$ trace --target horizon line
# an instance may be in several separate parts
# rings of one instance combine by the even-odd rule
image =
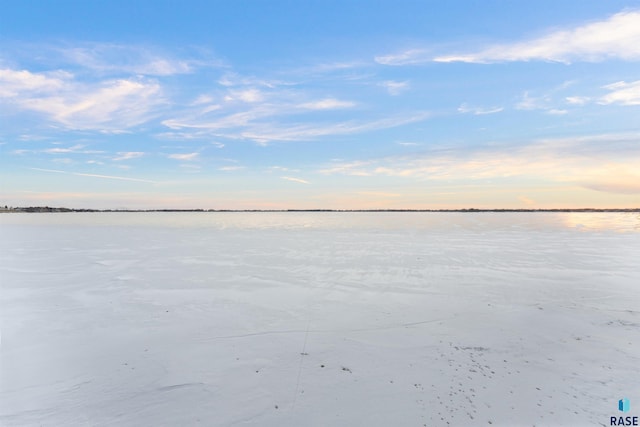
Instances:
[[[324,208],[302,209],[221,209],[187,208],[183,209],[175,208],[131,209],[126,208],[108,209],[76,208],[41,206],[30,206],[26,207],[0,207],[0,212],[15,213],[23,212],[27,213],[42,212],[64,213],[69,212],[172,212],[263,212],[267,213],[272,212],[640,212],[640,207],[630,208],[513,208],[480,208],[428,209],[395,208],[393,209],[382,208],[364,209],[328,209]]]

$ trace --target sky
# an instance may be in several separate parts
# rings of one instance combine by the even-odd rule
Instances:
[[[313,0],[179,1],[157,0],[35,1],[0,0],[0,204],[12,206],[58,206],[105,209],[447,209],[470,208],[640,208],[640,1],[499,1]]]

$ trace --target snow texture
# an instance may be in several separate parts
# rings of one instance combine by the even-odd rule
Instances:
[[[200,213],[85,213],[0,215],[0,426],[14,426],[560,426],[608,425],[622,396],[640,405],[640,217],[636,213]]]

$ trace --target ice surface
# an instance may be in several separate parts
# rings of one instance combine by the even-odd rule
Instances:
[[[640,217],[636,214],[514,213],[85,213],[0,215],[0,426],[246,426],[571,426],[608,425],[622,396],[640,402]]]

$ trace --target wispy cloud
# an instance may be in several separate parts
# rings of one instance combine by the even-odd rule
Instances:
[[[54,72],[34,73],[26,70],[0,69],[0,98],[12,98],[20,96],[26,93],[51,93],[64,88],[68,81],[74,77],[70,73],[58,71]]]
[[[540,95],[531,95],[529,91],[525,91],[522,96],[521,100],[516,103],[515,108],[519,110],[548,110],[553,108],[554,102],[552,93],[544,93]]]
[[[192,101],[190,105],[193,106],[197,106],[205,104],[210,104],[214,102],[214,98],[211,95],[207,94],[200,94],[202,95],[198,95],[196,99]]]
[[[603,86],[597,90],[601,93],[601,89],[604,89],[610,93],[601,95],[592,90],[589,96],[580,95],[562,96],[558,93],[566,89],[567,85],[560,86],[542,94],[532,95],[529,91],[525,91],[522,96],[521,100],[516,103],[515,108],[521,110],[546,110],[545,113],[553,115],[563,115],[569,112],[565,107],[582,107],[589,104],[633,106],[640,105],[640,80],[630,82],[620,81]]]
[[[306,180],[298,178],[285,176],[281,176],[282,179],[294,182],[304,184],[310,184],[310,182]]]
[[[585,96],[570,96],[565,98],[566,103],[570,105],[581,106],[587,104],[590,100],[590,98]]]
[[[162,91],[158,82],[142,78],[130,79],[108,80],[94,84],[80,83],[69,73],[60,72],[48,73],[36,73],[25,70],[4,69],[0,71],[0,103],[7,103],[18,109],[40,113],[50,120],[69,129],[112,131],[122,130],[141,124],[150,118],[155,107],[163,103]]]
[[[170,154],[167,156],[168,158],[183,161],[191,161],[195,160],[199,157],[199,153],[195,152],[191,153],[182,153]]]
[[[79,176],[97,178],[117,180],[130,181],[137,182],[150,183],[154,184],[158,182],[150,180],[143,179],[126,177],[109,175],[96,174],[75,172],[71,172],[59,170],[52,169],[34,168],[32,167],[27,169],[29,169],[37,171],[53,173],[65,174]]]
[[[277,79],[262,78],[253,76],[243,76],[234,72],[227,72],[217,81],[221,86],[228,87],[233,87],[237,86],[246,87],[263,87],[271,89],[281,86],[292,86],[297,84],[292,81]]]
[[[600,99],[599,103],[604,104],[636,105],[640,105],[640,80],[635,80],[637,81],[627,83],[623,81],[614,83],[606,86],[603,88],[610,90],[611,92]]]
[[[385,88],[390,95],[395,96],[399,95],[409,89],[409,81],[397,81],[389,80],[379,83],[378,85]]]
[[[458,109],[458,112],[463,113],[470,113],[476,115],[484,115],[497,113],[502,111],[505,109],[502,107],[491,107],[487,108],[477,107],[473,107],[463,102]]]
[[[308,124],[286,125],[275,126],[268,124],[261,124],[239,133],[242,138],[251,139],[259,142],[280,141],[310,140],[325,136],[355,134],[368,132],[381,129],[386,129],[405,125],[425,120],[432,115],[428,112],[415,112],[410,114],[400,115],[367,121],[349,121],[330,124]],[[234,135],[226,135],[231,138]]]
[[[600,191],[630,194],[640,193],[640,149],[637,145],[638,133],[611,134],[535,140],[521,146],[495,148],[491,146],[462,151],[447,150],[443,152],[428,151],[421,155],[415,153],[410,156],[394,156],[363,161],[335,162],[318,172],[329,175],[376,176],[388,176],[415,180],[446,181],[492,180],[521,177],[565,184],[569,183]]]
[[[264,100],[265,94],[259,90],[255,88],[246,88],[248,89],[236,90],[230,90],[223,100],[228,101],[239,101],[247,103],[256,103]]]
[[[515,61],[528,61],[537,60],[567,63],[578,61],[598,62],[608,59],[619,59],[629,61],[635,61],[640,60],[640,11],[623,11],[604,20],[590,23],[565,30],[553,31],[544,36],[518,42],[497,45],[472,53],[436,56],[433,60],[437,62],[456,62],[485,63]]]
[[[144,156],[145,152],[118,152],[116,157],[115,157],[111,160],[117,161],[121,161],[133,159],[138,158]]]
[[[206,104],[184,112],[181,116],[163,120],[162,124],[174,131],[162,135],[169,138],[186,139],[197,137],[202,138],[208,137],[251,140],[262,145],[275,141],[310,140],[325,136],[351,134],[398,126],[423,120],[429,117],[429,113],[422,111],[382,118],[357,119],[338,122],[324,117],[322,121],[304,120],[305,114],[310,116],[319,111],[345,109],[355,106],[355,102],[333,98],[313,99],[300,102],[300,98],[309,98],[303,91],[279,91],[261,92],[260,97],[248,99],[243,104],[230,103],[223,108],[209,111]],[[240,89],[234,89],[226,94],[230,101],[236,98],[238,93],[245,93]]]
[[[245,167],[243,166],[225,166],[218,168],[218,170],[223,171],[235,171],[245,169]]]
[[[30,153],[42,153],[55,155],[64,154],[101,154],[105,152],[101,150],[90,150],[85,148],[85,145],[77,144],[69,147],[59,147],[36,149],[21,149],[13,150],[12,153],[20,155]]]
[[[67,92],[48,97],[31,98],[25,99],[19,102],[23,108],[44,113],[52,119],[72,129],[97,129],[104,130],[128,128],[138,125],[148,120],[153,106],[161,103],[161,89],[157,82],[142,80],[117,80],[104,82],[97,88],[87,88],[81,87],[79,92],[70,88]]]
[[[432,49],[413,48],[391,54],[376,56],[375,61],[380,64],[394,66],[421,64],[429,62],[445,62],[489,63],[519,61],[548,61],[566,63],[580,61],[595,62],[611,59],[618,59],[628,61],[640,61],[640,11],[631,10],[618,13],[605,19],[566,29],[550,31],[545,35],[518,42],[498,44],[469,53],[434,55]]]
[[[361,67],[366,64],[358,61],[349,61],[341,62],[324,62],[311,65],[306,65],[289,71],[290,74],[298,76],[303,76],[303,78],[307,78],[310,76],[314,76],[323,75],[352,70]]]
[[[327,98],[322,100],[307,102],[299,105],[302,108],[312,110],[323,110],[340,109],[353,107],[355,104],[354,102],[346,101],[339,100],[334,98]]]
[[[70,147],[66,148],[56,147],[42,150],[43,152],[51,154],[56,154],[67,153],[78,152],[76,151],[84,146],[77,145],[77,146]]]
[[[373,166],[386,160],[392,160],[390,157],[389,159],[371,160],[360,160],[345,162],[341,160],[336,160],[329,166],[319,170],[319,173],[327,175],[339,175],[362,176],[370,176],[374,174],[373,170]]]
[[[408,49],[399,53],[377,56],[373,59],[379,64],[396,66],[417,64],[426,62],[430,60],[428,53],[430,51],[423,49]]]
[[[266,169],[270,172],[275,172],[273,171],[282,172],[300,172],[300,170],[298,169],[294,169],[286,167],[280,166],[271,166]]]
[[[108,43],[84,43],[83,45],[71,47],[63,46],[49,48],[67,61],[83,68],[107,74],[128,74],[152,76],[167,76],[193,73],[197,68],[207,66],[223,66],[222,62],[208,58],[200,58],[180,59],[146,46],[138,45],[127,45]]]

